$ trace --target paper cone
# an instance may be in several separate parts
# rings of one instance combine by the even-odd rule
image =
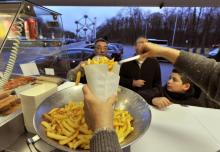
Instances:
[[[106,64],[92,64],[84,67],[85,71],[85,73],[88,85],[91,90],[96,96],[100,101],[107,101],[108,98],[112,96],[117,94],[117,90],[119,85],[119,81],[120,77],[119,76],[119,72],[120,68],[118,64],[115,64],[112,71],[109,71],[108,69],[108,65]]]

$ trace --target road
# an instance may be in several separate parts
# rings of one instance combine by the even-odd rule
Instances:
[[[19,65],[20,64],[30,62],[36,59],[37,58],[44,56],[52,55],[57,53],[63,50],[70,48],[81,48],[85,46],[85,42],[76,42],[78,43],[74,43],[67,45],[62,46],[62,48],[58,47],[34,47],[24,48],[26,47],[20,48],[17,58],[15,67],[13,72],[16,73],[21,73],[21,71]],[[172,69],[172,65],[171,65],[168,63],[160,63],[161,68],[162,80],[163,84],[165,84],[169,77],[169,75]],[[1,68],[0,66],[0,71],[3,71],[5,68],[9,58],[10,52],[9,50],[3,50],[3,51],[0,55],[0,62]],[[134,47],[130,45],[124,45],[124,53],[122,59],[127,58],[133,56],[135,52],[134,51]]]

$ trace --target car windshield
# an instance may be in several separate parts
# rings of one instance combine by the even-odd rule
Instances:
[[[209,55],[214,56],[218,54],[219,50],[219,48],[216,48],[212,49],[209,53]]]

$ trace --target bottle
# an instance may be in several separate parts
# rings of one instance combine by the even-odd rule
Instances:
[[[29,30],[30,39],[35,40],[38,38],[38,29],[37,20],[31,17],[27,19],[28,26]]]

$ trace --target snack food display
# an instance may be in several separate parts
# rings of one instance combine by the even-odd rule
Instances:
[[[5,92],[1,92],[0,95],[1,99],[0,97],[0,115],[8,115],[14,112],[21,107],[20,100],[17,96],[13,95],[12,94],[11,96],[9,91],[3,91]]]
[[[69,102],[68,104],[61,108],[55,108],[51,109],[48,113],[43,114],[43,120],[41,124],[45,129],[47,137],[56,140],[61,145],[66,145],[70,148],[75,149],[89,149],[89,144],[90,140],[92,137],[92,132],[88,127],[85,121],[83,107],[83,103]],[[119,142],[123,142],[124,140],[134,129],[131,124],[133,118],[129,113],[128,111],[122,110],[115,110],[114,113],[114,120],[113,124],[119,139]]]
[[[20,76],[18,77],[17,77],[13,79],[11,79],[3,86],[4,90],[9,90],[14,89],[20,86],[30,83],[35,81],[35,78],[32,77]]]

